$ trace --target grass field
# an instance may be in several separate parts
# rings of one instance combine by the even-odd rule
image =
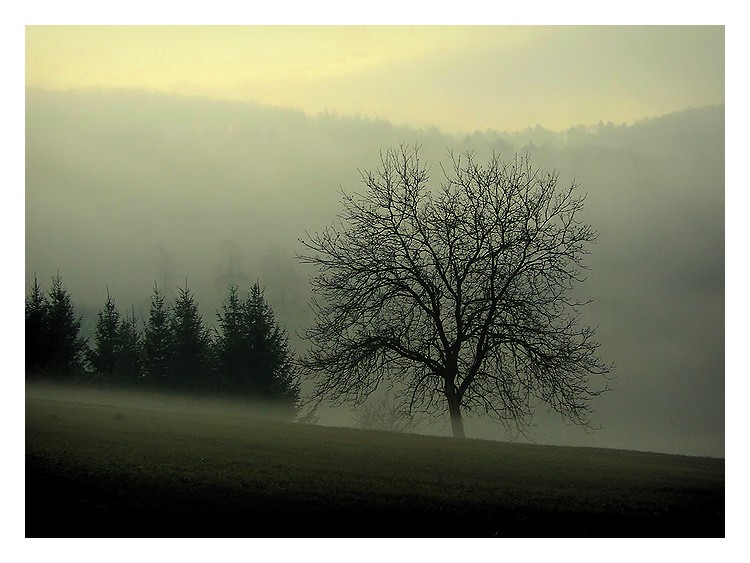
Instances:
[[[724,537],[724,460],[616,450],[557,447],[446,438],[298,424],[241,414],[126,407],[65,397],[56,399],[26,396],[26,537],[476,537],[487,536],[540,537]]]

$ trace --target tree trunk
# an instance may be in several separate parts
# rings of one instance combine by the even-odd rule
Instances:
[[[453,435],[454,438],[465,438],[464,427],[460,409],[460,402],[455,400],[449,400],[449,410]]]

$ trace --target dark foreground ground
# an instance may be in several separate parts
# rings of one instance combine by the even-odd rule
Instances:
[[[397,434],[295,424],[245,416],[152,410],[26,397],[26,537],[508,537],[724,537],[724,460],[611,450],[539,446]]]

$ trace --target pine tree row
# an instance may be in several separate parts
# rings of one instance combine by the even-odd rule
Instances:
[[[278,325],[258,283],[253,285],[244,299],[236,286],[232,284],[218,314],[218,328],[210,328],[205,325],[193,293],[187,286],[180,288],[172,304],[167,304],[159,287],[154,286],[148,317],[141,328],[133,310],[121,315],[109,291],[103,308],[98,311],[93,346],[80,336],[81,319],[76,317],[72,300],[59,275],[54,278],[47,294],[42,291],[36,278],[26,299],[25,317],[26,353],[26,377],[56,381],[87,381],[201,393],[228,394],[279,402],[289,406],[295,406],[299,399],[299,380],[296,374],[286,332]]]

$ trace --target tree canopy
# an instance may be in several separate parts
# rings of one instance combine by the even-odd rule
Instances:
[[[383,153],[379,170],[361,172],[365,192],[343,195],[339,221],[302,241],[307,251],[298,258],[319,271],[312,279],[316,323],[305,333],[312,346],[300,364],[317,382],[315,397],[335,402],[362,402],[385,380],[392,382],[410,411],[449,412],[454,436],[464,437],[463,412],[488,413],[506,425],[527,426],[538,403],[545,404],[575,423],[589,424],[590,400],[602,391],[590,388],[591,375],[605,375],[612,369],[598,359],[594,328],[579,326],[581,301],[572,296],[574,287],[583,280],[584,258],[597,233],[578,218],[585,198],[577,193],[578,184],[558,187],[558,175],[533,168],[528,158],[518,156],[505,163],[495,153],[485,165],[478,162],[474,154],[453,155],[439,187],[432,186],[428,168],[420,161],[418,148],[403,147]]]

